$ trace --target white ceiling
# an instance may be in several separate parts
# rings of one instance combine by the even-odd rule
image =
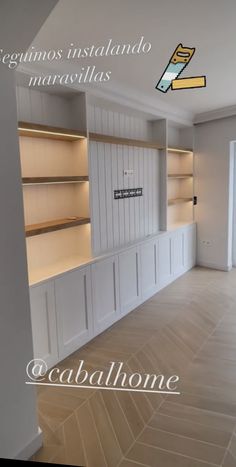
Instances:
[[[200,113],[236,104],[236,87],[235,83],[236,69],[236,0],[60,0],[37,35],[33,45],[41,49],[67,49],[71,42],[80,47],[85,47],[93,44],[97,46],[107,43],[110,38],[121,44],[135,41],[142,36],[153,45],[149,54],[81,59],[77,61],[57,62],[46,66],[58,69],[63,66],[63,73],[79,71],[82,66],[96,65],[97,70],[112,70],[110,82],[98,84],[98,91],[106,93],[114,93],[118,100],[122,95],[124,100],[128,98],[140,103],[145,102],[158,112],[165,110],[174,114],[181,113],[187,118]],[[195,55],[187,68],[183,71],[183,76],[207,75],[207,87],[200,89],[169,91],[166,95],[155,90],[155,86],[175,48],[180,43],[189,47],[196,47]]]

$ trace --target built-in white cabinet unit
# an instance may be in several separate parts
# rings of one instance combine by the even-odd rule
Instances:
[[[118,256],[113,256],[103,260],[102,260],[92,264],[92,287],[93,309],[94,330],[95,334],[99,333],[114,323],[119,317],[120,312],[119,293],[119,281],[118,260]]]
[[[55,289],[56,305],[58,329],[58,336],[59,358],[61,359],[67,356],[87,342],[93,336],[92,323],[91,283],[90,268],[86,266],[85,268],[74,270],[63,275],[55,280]]]
[[[142,300],[148,299],[150,297],[158,291],[159,274],[158,273],[158,242],[157,237],[140,245],[141,276]]]
[[[190,224],[169,232],[164,232],[128,248],[95,260],[86,266],[71,270],[37,285],[31,286],[30,291],[34,354],[35,358],[43,358],[50,367],[81,347],[95,336],[107,328],[147,299],[195,265],[196,245],[196,224]]]
[[[140,302],[141,298],[140,275],[140,256],[138,247],[127,249],[127,250],[119,254],[119,270],[120,292],[120,299],[121,313],[126,314],[137,306]]]
[[[33,341],[34,358],[39,358],[44,360],[49,367],[53,366],[58,360],[57,328],[56,323],[55,298],[54,295],[54,282],[50,281],[30,288],[31,317]]]

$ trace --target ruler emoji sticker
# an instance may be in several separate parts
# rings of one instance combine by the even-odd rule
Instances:
[[[179,44],[172,55],[168,64],[165,70],[157,84],[156,89],[164,93],[165,93],[171,88],[172,90],[179,89],[202,87],[206,87],[206,78],[205,76],[186,78],[179,80],[178,77],[189,63],[193,56],[195,52],[195,48],[191,48],[185,47],[181,44]]]

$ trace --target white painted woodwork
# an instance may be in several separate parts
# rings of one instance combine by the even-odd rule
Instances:
[[[167,175],[180,174],[180,175],[189,174],[193,174],[193,153],[180,153],[172,151],[167,151]],[[171,199],[175,199],[192,198],[194,193],[193,192],[193,176],[185,179],[177,179],[168,177],[168,183],[167,196],[168,200]],[[193,221],[193,201],[189,201],[168,206],[167,225],[168,229],[173,224],[177,222],[189,222]]]
[[[141,278],[142,300],[146,300],[158,291],[158,247],[158,241],[156,237],[155,239],[145,242],[140,245],[140,263],[141,267],[140,272]]]
[[[163,286],[168,283],[171,279],[172,270],[171,259],[172,261],[171,248],[171,234],[164,234],[162,235],[161,235],[158,241],[158,247],[159,245],[158,252],[159,252],[158,259],[159,259],[158,264],[158,269],[159,275],[160,285]]]
[[[46,282],[46,283],[36,286],[30,288],[31,319],[33,340],[34,358],[39,358],[44,360],[49,368],[58,362],[57,332],[54,287],[54,282]]]
[[[194,224],[187,227],[183,230],[184,234],[184,266],[186,270],[190,269],[195,266],[196,262],[196,224]]]
[[[140,256],[138,247],[127,249],[127,250],[119,254],[119,271],[120,293],[120,299],[121,313],[125,314],[135,308],[139,303],[141,299],[140,266]]]
[[[184,232],[181,228],[175,232],[172,233],[171,240],[171,272],[174,276],[179,274],[183,271],[184,267],[184,247],[185,237]]]
[[[159,228],[159,206],[160,202],[159,195],[159,179],[160,175],[159,168],[159,151],[152,149],[115,145],[107,143],[94,142],[90,142],[89,145],[91,192],[91,199],[92,211],[91,215],[93,228],[92,239],[94,255],[99,254],[111,249],[123,246],[133,241],[158,232]],[[114,200],[114,189],[133,188],[136,187],[143,187],[143,196],[134,198]],[[134,169],[134,174],[130,177],[125,177],[123,173],[125,169]]]
[[[117,321],[123,316],[195,265],[196,257],[196,224],[181,226],[170,232],[162,233],[148,240],[144,240],[135,246],[96,260],[86,267],[80,267],[77,263],[77,269],[69,270],[59,277],[55,277],[63,267],[71,268],[76,266],[76,257],[73,264],[65,263],[57,270],[51,271],[53,279],[31,287],[31,309],[34,347],[38,358],[44,358],[50,366],[79,348],[85,343]],[[54,301],[54,285],[56,301]],[[57,356],[57,346],[59,350],[59,356]]]
[[[94,332],[96,334],[101,332],[107,328],[119,319],[120,314],[119,291],[119,281],[118,260],[118,256],[112,256],[108,258],[97,262],[91,265],[92,277],[92,286],[93,308]]]
[[[56,94],[49,94],[49,93],[30,89],[27,87],[16,86],[18,121],[23,121],[72,129],[86,130],[87,126],[86,117],[86,101],[84,93],[80,93],[75,96],[59,96]]]
[[[55,279],[55,290],[57,317],[58,329],[58,341],[59,355],[60,359],[64,358],[87,342],[93,336],[92,323],[92,312],[91,289],[91,281],[90,270],[89,266],[84,268],[69,272]]]
[[[151,132],[151,122],[149,122],[143,118],[137,117],[128,113],[128,109],[126,109],[126,112],[117,111],[113,103],[113,109],[104,108],[106,107],[106,103],[99,105],[89,103],[88,108],[88,127],[90,132],[100,133],[114,136],[131,138],[132,139],[149,140]]]

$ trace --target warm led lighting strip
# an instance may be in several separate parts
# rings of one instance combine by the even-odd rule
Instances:
[[[168,151],[172,152],[187,153],[193,153],[193,152],[192,150],[182,149],[172,148],[168,148],[167,147]]]
[[[44,130],[30,129],[19,127],[18,126],[18,130],[21,131],[32,133],[36,133],[52,135],[59,136],[64,136],[73,138],[78,139],[78,138],[83,139],[86,137],[82,136],[67,133],[63,133],[51,131]]]

